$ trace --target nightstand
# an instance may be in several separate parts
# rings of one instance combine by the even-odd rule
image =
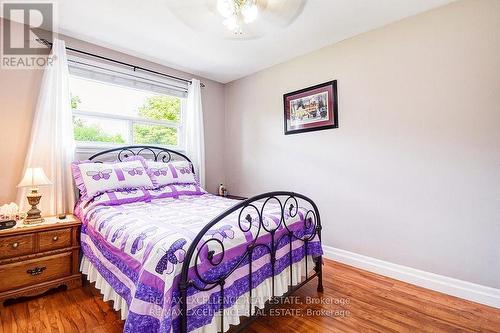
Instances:
[[[41,294],[51,289],[64,285],[69,289],[80,287],[82,283],[79,267],[79,259],[80,251],[79,234],[80,222],[74,215],[68,215],[62,220],[57,217],[46,217],[43,223],[35,225],[25,225],[20,222],[13,229],[0,230],[0,308],[5,300],[25,296],[33,296]]]
[[[248,198],[234,195],[229,195],[231,194],[224,196],[222,196],[229,199],[238,200],[245,200]]]

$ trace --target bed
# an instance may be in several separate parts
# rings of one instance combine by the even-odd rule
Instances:
[[[121,311],[125,332],[225,332],[234,326],[240,330],[273,303],[274,298],[286,296],[317,277],[317,292],[323,292],[322,276],[321,221],[317,206],[311,199],[298,193],[279,191],[261,194],[242,201],[233,200],[209,194],[196,184],[175,184],[152,189],[138,188],[96,195],[78,200],[74,212],[82,220],[81,239],[83,256],[80,268],[90,282],[95,282],[106,300],[114,300],[114,310]],[[93,162],[117,161],[136,156],[163,163],[179,160],[190,161],[184,154],[168,149],[150,146],[128,146],[99,152],[88,159]]]

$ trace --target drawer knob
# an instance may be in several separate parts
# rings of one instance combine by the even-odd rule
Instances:
[[[53,241],[57,241],[58,240],[58,236],[54,236],[52,239]]]
[[[27,270],[27,274],[29,274],[33,276],[39,275],[39,274],[43,273],[43,271],[47,268],[45,267],[35,267],[35,268]]]
[[[13,243],[12,246],[13,248],[17,248],[19,245],[19,243],[17,242]]]

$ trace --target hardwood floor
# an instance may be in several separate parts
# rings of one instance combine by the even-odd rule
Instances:
[[[250,333],[275,332],[500,332],[500,310],[431,291],[331,261],[325,259],[324,274],[324,291],[323,296],[316,292],[316,285],[314,281],[287,299],[286,303],[273,308],[274,313],[283,315],[257,319],[245,331]],[[53,293],[0,308],[0,332],[122,332],[123,322],[109,304],[102,301],[99,292],[88,284],[80,289]],[[313,304],[307,300],[309,296],[316,301],[324,304]]]

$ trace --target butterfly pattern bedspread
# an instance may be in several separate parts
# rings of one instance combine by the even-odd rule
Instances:
[[[83,253],[104,278],[127,303],[129,311],[125,324],[124,332],[179,332],[179,298],[178,282],[181,269],[187,249],[200,230],[217,215],[238,202],[208,194],[197,195],[178,195],[174,197],[113,205],[99,200],[79,203],[75,211],[82,221],[81,245]],[[242,218],[243,232],[238,225],[238,212],[230,215],[207,233],[206,239],[215,238],[225,244],[224,263],[215,267],[207,259],[207,251],[216,256],[221,254],[221,248],[214,241],[202,248],[197,268],[205,279],[214,279],[229,272],[256,235],[259,223],[257,213],[248,210],[250,217]],[[208,292],[199,292],[190,287],[188,291],[189,332],[210,323],[219,310],[218,297],[221,289],[215,288]],[[242,295],[249,291],[248,274],[231,274],[224,287],[224,305],[227,309]],[[254,252],[252,258],[244,260],[242,265],[247,267],[250,259],[254,264],[260,259],[266,261],[252,276],[254,288],[271,276],[269,253],[262,249]],[[290,265],[289,237],[282,237],[277,247],[275,274],[278,274]],[[287,216],[290,229],[299,237],[311,232],[303,221],[305,211],[300,211],[293,219]],[[264,212],[264,224],[272,228],[272,224],[278,222],[280,215],[279,206],[268,204]],[[301,261],[306,254],[303,241],[294,240],[292,255],[294,263]],[[320,240],[316,237],[307,244],[307,254],[316,257],[322,254]],[[261,229],[257,242],[270,244],[270,234]],[[204,284],[196,278],[193,259],[189,274],[199,287]],[[276,233],[276,240],[287,231],[282,227]],[[248,272],[248,268],[240,271]]]

